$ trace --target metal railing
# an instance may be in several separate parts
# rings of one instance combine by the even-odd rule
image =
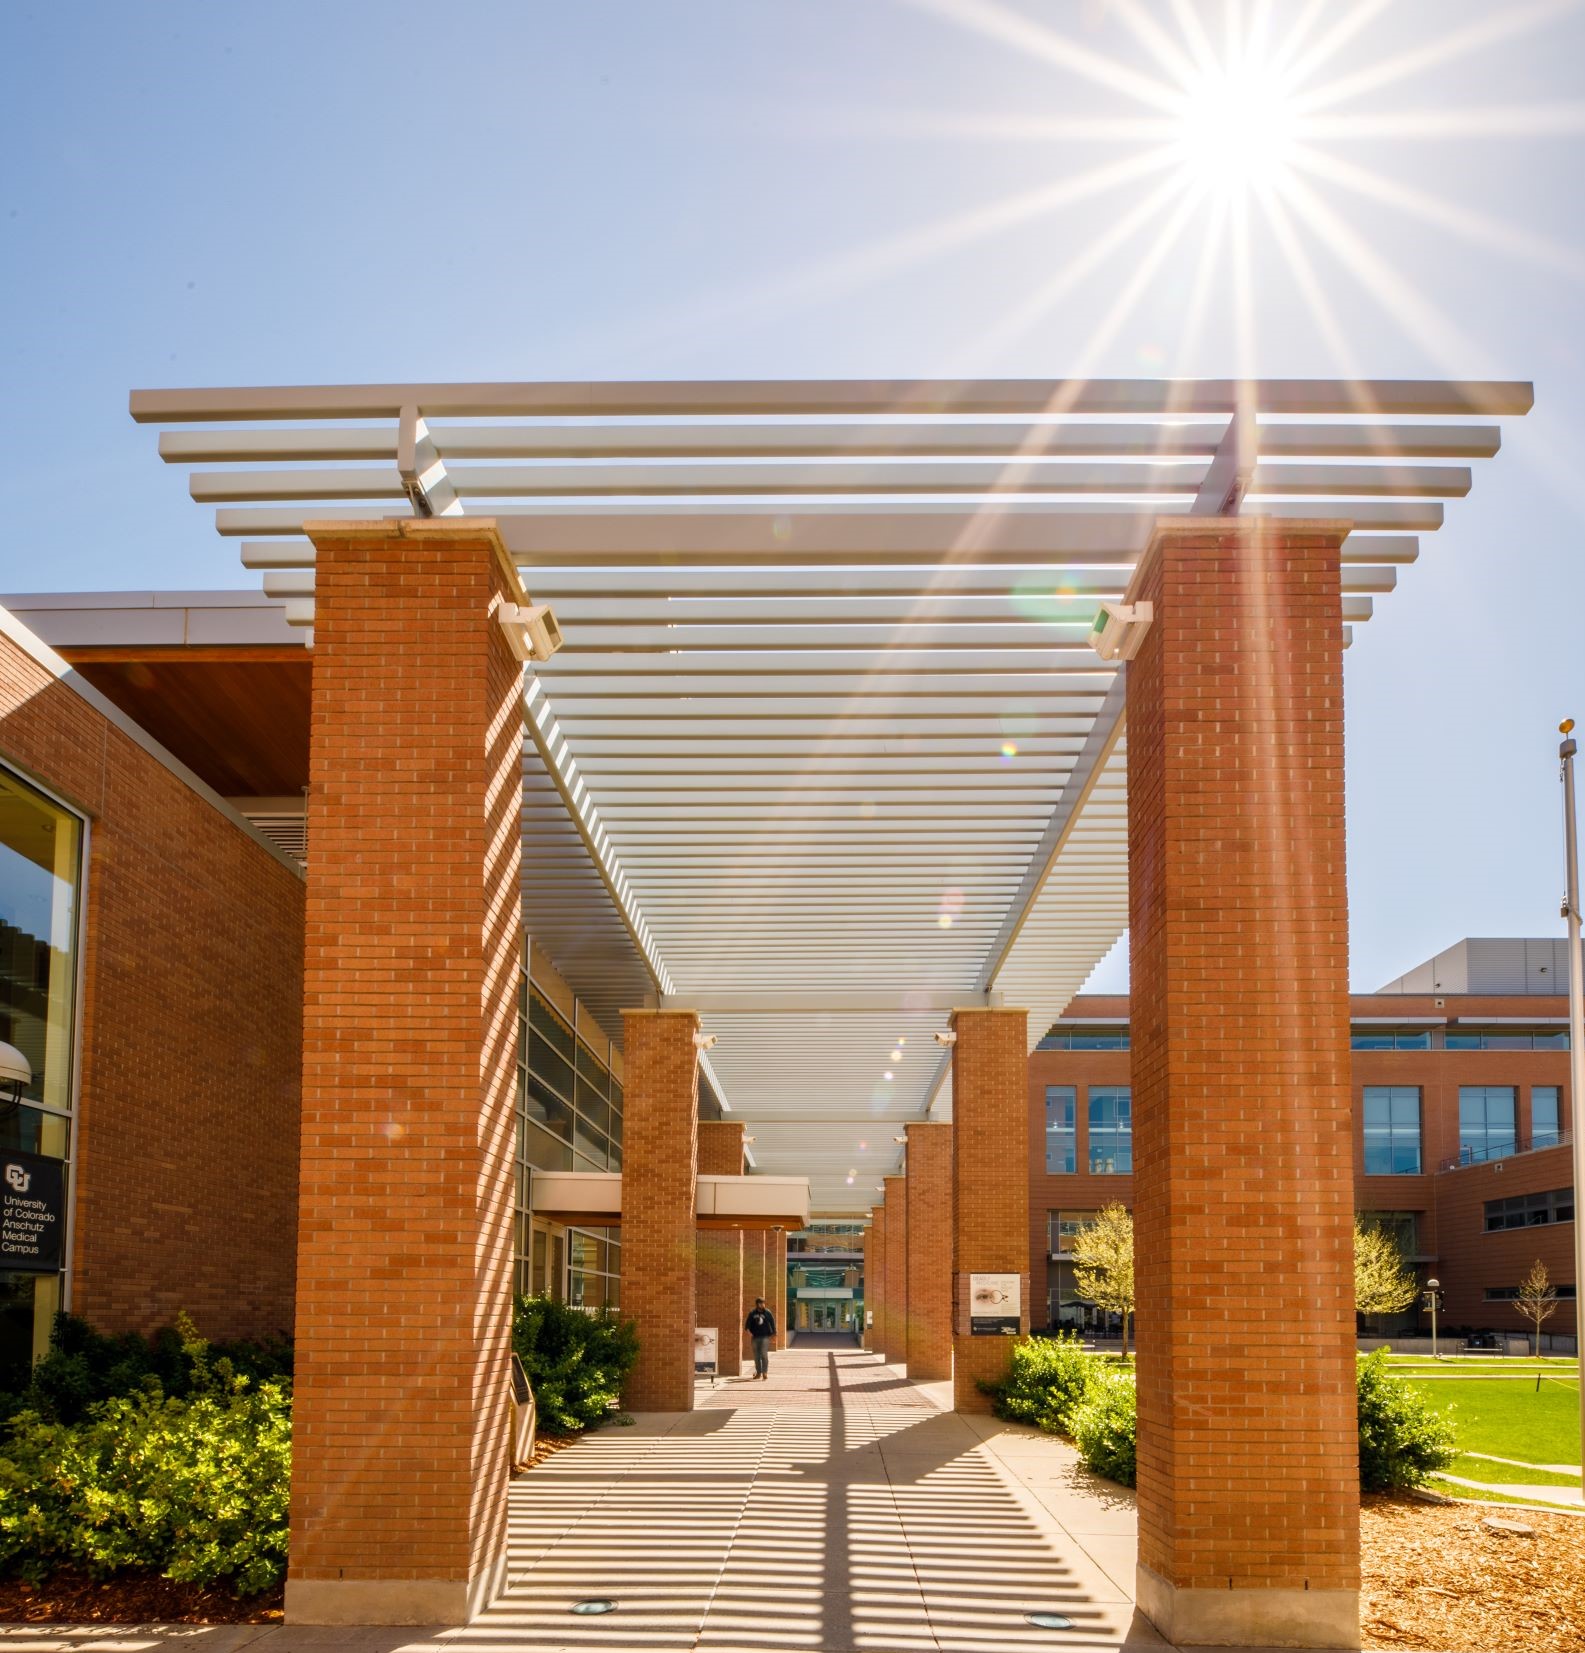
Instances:
[[[1548,1133],[1539,1139],[1525,1139],[1517,1137],[1497,1143],[1491,1143],[1481,1148],[1461,1147],[1458,1156],[1443,1160],[1437,1168],[1440,1173],[1482,1163],[1489,1163],[1572,1143],[1572,1130],[1565,1129],[1554,1133]]]

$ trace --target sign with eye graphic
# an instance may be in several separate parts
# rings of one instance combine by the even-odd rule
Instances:
[[[970,1331],[973,1336],[991,1335],[1018,1336],[1021,1328],[1021,1277],[1016,1274],[970,1274]]]

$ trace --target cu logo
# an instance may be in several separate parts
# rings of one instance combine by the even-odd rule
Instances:
[[[7,1163],[5,1170],[5,1179],[8,1185],[19,1194],[26,1194],[30,1188],[31,1178],[30,1174],[21,1164]]]

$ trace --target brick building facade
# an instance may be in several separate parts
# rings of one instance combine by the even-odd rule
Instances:
[[[1442,1326],[1524,1334],[1527,1325],[1508,1299],[1535,1260],[1543,1261],[1561,1297],[1546,1333],[1571,1337],[1575,1324],[1569,1083],[1565,996],[1547,993],[1385,993],[1350,998],[1355,1211],[1393,1225],[1421,1278],[1437,1278],[1443,1288]],[[1071,1265],[1061,1260],[1078,1225],[1109,1202],[1133,1206],[1131,1044],[1127,997],[1078,997],[1029,1059],[1029,1241],[1038,1323],[1086,1323],[1096,1318],[1073,1291]],[[1252,1132],[1262,1129],[1252,1100],[1246,1109],[1229,1102],[1229,1118]],[[1403,1334],[1424,1318],[1411,1312],[1366,1327]],[[1235,1048],[1252,1030],[1230,1026],[1227,1040]]]

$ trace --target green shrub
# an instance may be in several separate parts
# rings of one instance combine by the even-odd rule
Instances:
[[[1070,1421],[1070,1431],[1086,1466],[1096,1473],[1129,1487],[1136,1484],[1136,1390],[1134,1376],[1127,1371],[1097,1371],[1087,1396],[1073,1411]]]
[[[192,1392],[192,1365],[184,1346],[195,1334],[191,1322],[180,1316],[177,1326],[163,1328],[146,1338],[134,1333],[104,1336],[78,1317],[60,1312],[53,1322],[50,1350],[33,1369],[30,1385],[19,1394],[0,1395],[0,1422],[26,1410],[52,1422],[75,1423],[85,1418],[93,1404],[115,1397],[148,1392],[152,1382],[166,1398],[184,1398]],[[213,1362],[228,1361],[233,1371],[259,1381],[290,1380],[294,1364],[291,1340],[278,1336],[259,1342],[244,1340],[208,1345],[208,1358]]]
[[[154,1379],[138,1392],[93,1402],[85,1419],[70,1424],[25,1411],[12,1418],[0,1449],[0,1566],[40,1580],[61,1564],[79,1565],[99,1577],[124,1569],[157,1569],[172,1580],[212,1585],[228,1581],[240,1596],[271,1588],[284,1575],[287,1553],[291,1398],[281,1381],[254,1382],[223,1359],[213,1361],[188,1324],[186,1398],[166,1396]]]
[[[600,1424],[618,1404],[622,1383],[637,1361],[638,1345],[634,1324],[606,1311],[590,1313],[544,1297],[519,1297],[515,1305],[512,1346],[521,1358],[535,1396],[540,1427],[550,1433],[572,1434]]]
[[[1418,1486],[1451,1463],[1455,1455],[1455,1431],[1450,1418],[1435,1409],[1422,1395],[1391,1373],[1387,1365],[1388,1350],[1384,1347],[1358,1361],[1357,1384],[1360,1480],[1363,1491],[1377,1491]]]
[[[1085,1353],[1078,1335],[1064,1332],[1056,1336],[1022,1340],[1013,1347],[1008,1377],[1002,1384],[981,1384],[982,1390],[993,1396],[993,1409],[998,1417],[1036,1426],[1051,1433],[1072,1434],[1071,1415],[1089,1394],[1100,1366],[1096,1357]]]

